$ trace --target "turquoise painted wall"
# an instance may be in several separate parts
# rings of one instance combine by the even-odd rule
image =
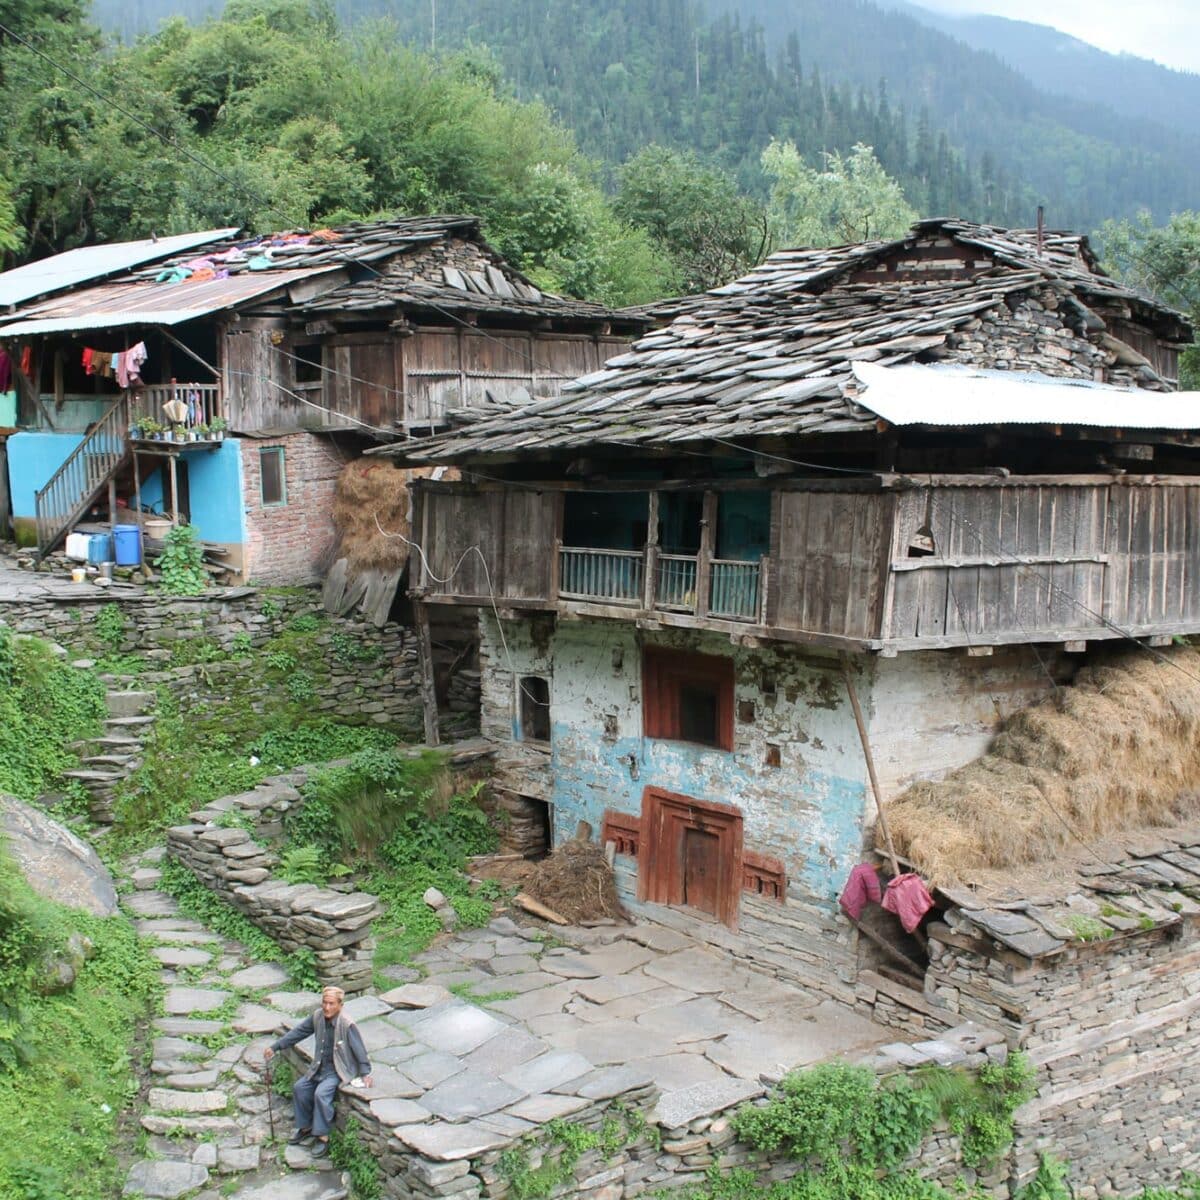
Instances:
[[[242,474],[241,441],[227,438],[215,449],[184,449],[181,460],[187,464],[192,522],[203,540],[228,544],[240,544],[246,541],[245,517],[242,501]],[[143,481],[141,492],[143,505],[152,505],[156,511],[164,511],[169,502],[164,498],[163,471]]]
[[[18,432],[9,437],[7,444],[9,481],[13,517],[35,517],[35,492],[44,486],[83,439],[78,433]]]

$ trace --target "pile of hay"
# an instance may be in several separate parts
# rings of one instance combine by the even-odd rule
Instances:
[[[1052,861],[1061,850],[1123,831],[1169,825],[1200,815],[1200,652],[1189,647],[1169,649],[1161,658],[1137,649],[1124,650],[1080,671],[1073,685],[1061,689],[1056,697],[1015,714],[984,756],[938,781],[917,783],[886,808],[896,850],[936,884],[961,883],[975,871]]]
[[[624,914],[618,899],[612,870],[607,862],[602,848],[591,841],[570,840],[536,865],[525,882],[524,889],[528,894],[573,923],[610,918],[621,919]]]
[[[347,463],[337,478],[332,509],[332,516],[338,539],[334,558],[346,558],[350,576],[373,569],[388,572],[401,569],[408,560],[409,548],[403,538],[410,538],[410,498],[407,485],[411,474],[379,459],[361,458]],[[388,534],[403,536],[388,536],[380,532],[380,526]]]

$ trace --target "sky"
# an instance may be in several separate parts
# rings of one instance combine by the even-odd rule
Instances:
[[[954,13],[986,13],[1051,26],[1113,53],[1125,52],[1148,58],[1178,69],[1200,72],[1200,0],[1087,0],[915,0],[928,8]]]

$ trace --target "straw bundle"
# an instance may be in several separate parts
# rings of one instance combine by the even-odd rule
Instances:
[[[1200,652],[1189,647],[1167,650],[1164,660],[1137,649],[1124,650],[1080,671],[1074,684],[1049,700],[1014,714],[985,756],[936,782],[919,782],[887,807],[896,850],[936,884],[962,882],[971,872],[1052,860],[1063,848],[1126,830],[1167,825],[1200,816]]]

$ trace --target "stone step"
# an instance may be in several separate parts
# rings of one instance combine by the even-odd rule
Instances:
[[[225,1091],[216,1090],[190,1091],[176,1088],[150,1087],[148,1101],[149,1107],[159,1113],[185,1113],[189,1115],[208,1115],[225,1112],[229,1105],[229,1096]]]
[[[109,691],[106,696],[106,703],[110,716],[114,718],[131,717],[146,714],[155,707],[157,697],[154,692],[142,691]]]
[[[110,717],[103,722],[106,728],[118,730],[130,730],[152,724],[156,721],[156,716],[152,714],[140,715]]]
[[[106,772],[84,769],[77,769],[63,772],[64,777],[78,779],[87,784],[91,782],[100,783],[117,783],[125,778],[125,774],[121,772]]]
[[[92,766],[113,766],[133,770],[140,764],[140,760],[133,754],[100,754],[89,756],[83,759],[84,764]]]

